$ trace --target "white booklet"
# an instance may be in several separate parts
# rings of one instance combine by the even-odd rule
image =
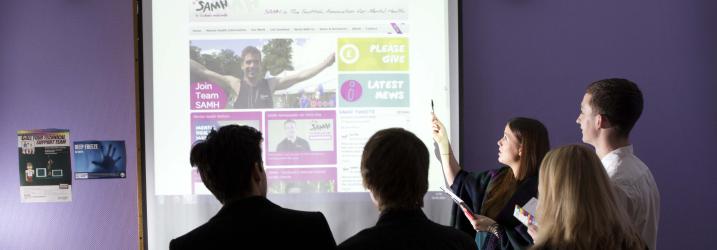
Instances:
[[[522,208],[518,205],[515,206],[514,215],[520,222],[527,226],[532,225],[537,225],[537,223],[534,216],[536,211],[537,207],[538,200],[535,198],[531,198]]]
[[[464,201],[454,193],[448,188],[444,186],[441,186],[440,188],[444,193],[448,194],[451,199],[458,205],[462,207],[471,213],[471,215],[474,214]]]

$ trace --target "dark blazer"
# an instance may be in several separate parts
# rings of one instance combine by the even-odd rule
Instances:
[[[381,214],[377,223],[374,227],[369,228],[362,231],[348,239],[339,245],[337,249],[370,249],[374,250],[387,249],[427,250],[458,249],[477,249],[475,242],[466,234],[450,227],[444,226],[430,221],[420,209],[413,210],[401,210],[387,211]]]
[[[319,212],[307,212],[285,209],[273,203],[264,197],[257,196],[229,202],[224,205],[217,214],[206,223],[186,234],[170,242],[170,249],[335,249],[336,244],[325,217]]]
[[[524,206],[531,198],[537,197],[538,179],[538,175],[530,176],[518,183],[518,187],[499,214],[497,218],[492,218],[502,227],[500,240],[490,234],[482,249],[501,249],[505,250],[514,249],[528,249],[533,243],[532,239],[527,232],[527,227],[525,226],[513,216],[515,205]],[[454,193],[466,202],[470,209],[475,213],[480,213],[482,207],[487,195],[494,186],[497,178],[504,174],[510,174],[509,167],[501,167],[503,168],[486,171],[479,173],[460,170],[455,179],[451,187]],[[462,211],[454,205],[454,220],[453,224],[459,229],[467,233],[471,233],[475,236],[476,232]]]

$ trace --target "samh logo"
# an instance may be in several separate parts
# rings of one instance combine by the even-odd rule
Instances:
[[[227,10],[229,7],[229,0],[204,0],[200,1],[194,0],[196,1],[192,1],[192,9],[196,17],[228,17]]]

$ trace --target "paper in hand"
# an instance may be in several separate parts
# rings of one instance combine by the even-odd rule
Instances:
[[[515,206],[514,215],[520,222],[527,226],[532,225],[537,225],[537,223],[534,216],[536,211],[537,205],[538,202],[536,198],[531,198],[522,208],[518,205]]]
[[[449,195],[449,196],[456,204],[460,206],[468,212],[471,216],[474,214],[463,200],[450,190],[450,189],[443,186],[441,186],[440,189],[444,192]]]

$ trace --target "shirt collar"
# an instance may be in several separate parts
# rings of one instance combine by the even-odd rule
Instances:
[[[613,155],[624,155],[633,154],[633,146],[634,145],[630,144],[629,145],[622,147],[616,149],[612,151],[605,155],[602,159],[605,159]]]
[[[234,199],[226,201],[215,217],[221,216],[228,213],[231,214],[233,210],[244,211],[251,211],[262,210],[273,207],[279,207],[270,201],[265,197],[261,196],[252,196],[238,199]]]
[[[378,220],[377,225],[388,224],[395,223],[401,221],[413,221],[428,220],[426,216],[420,208],[414,209],[392,209],[382,212]]]
[[[609,176],[613,176],[616,171],[617,166],[621,158],[623,158],[628,155],[633,155],[633,145],[631,144],[626,146],[618,148],[610,152],[600,159]]]

